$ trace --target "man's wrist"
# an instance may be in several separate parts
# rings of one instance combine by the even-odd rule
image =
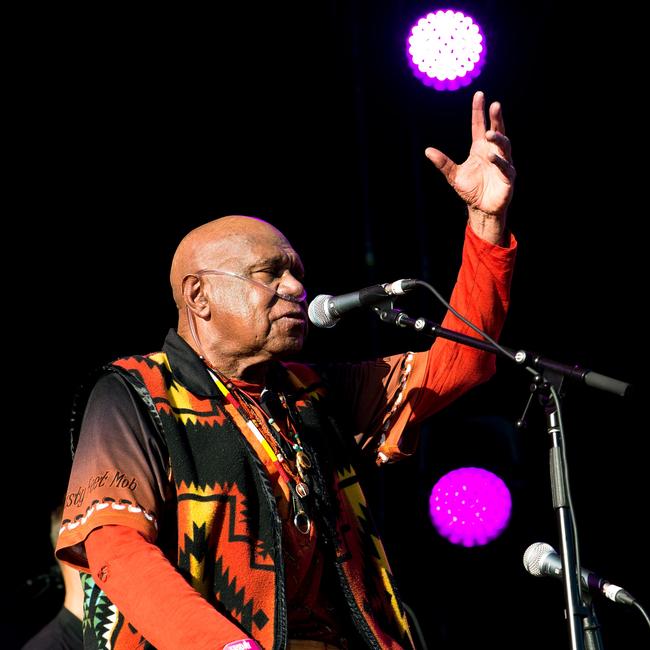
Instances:
[[[470,226],[475,234],[480,238],[494,245],[504,246],[507,240],[506,213],[495,215],[489,214],[477,209],[468,206],[468,219]]]

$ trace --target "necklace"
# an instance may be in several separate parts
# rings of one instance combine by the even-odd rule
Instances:
[[[291,408],[283,392],[276,397],[274,393],[267,388],[264,388],[260,396],[260,406],[267,416],[269,424],[272,426],[274,431],[281,436],[293,451],[295,455],[296,468],[300,477],[305,481],[307,480],[306,474],[312,465],[311,460],[305,451],[302,444]],[[273,406],[274,402],[278,402],[278,406],[284,409],[284,413],[288,416],[286,420],[287,428],[292,434],[292,440],[286,435],[273,416]]]
[[[213,368],[208,368],[217,386],[228,403],[236,409],[267,455],[290,490],[295,513],[294,524],[301,533],[309,534],[311,527],[311,521],[307,513],[305,500],[309,493],[307,472],[312,466],[310,458],[305,452],[284,394],[280,394],[280,403],[289,415],[287,422],[292,433],[293,441],[285,434],[272,414],[268,403],[269,393],[263,401],[262,396],[269,389],[264,389],[259,400],[266,402],[260,405],[267,419],[266,427],[257,419],[255,412],[255,402],[245,392],[240,390],[230,381]],[[296,454],[296,474],[282,451],[279,441],[271,433],[276,433],[280,438],[285,440]],[[264,430],[268,435],[264,435]]]

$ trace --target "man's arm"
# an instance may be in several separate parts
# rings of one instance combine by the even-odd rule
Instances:
[[[414,425],[440,410],[470,389],[492,377],[495,367],[494,355],[440,338],[425,352],[396,355],[357,364],[331,364],[327,370],[328,385],[356,434],[357,441],[367,453],[379,454],[378,463],[398,459],[413,453],[417,442],[417,431]],[[494,338],[498,337],[504,322],[509,300],[509,291],[517,244],[512,237],[509,247],[497,246],[481,240],[468,225],[460,271],[450,301],[454,308]],[[449,312],[443,321],[442,326],[473,336],[478,336]]]
[[[467,205],[469,217],[461,268],[450,303],[455,309],[494,338],[498,337],[505,318],[515,251],[515,241],[506,229],[507,209],[512,197],[515,175],[510,142],[506,136],[501,106],[496,101],[489,106],[489,131],[486,123],[484,94],[477,91],[472,100],[471,128],[472,142],[468,157],[460,166],[440,150],[430,147],[424,152]],[[413,453],[416,437],[412,430],[406,434],[407,425],[413,425],[444,407],[473,386],[489,378],[494,371],[494,358],[489,354],[441,339],[436,341],[429,352],[390,358],[354,369],[347,387],[353,397],[353,409],[358,440],[365,449],[378,450],[378,463],[385,462]],[[473,332],[449,312],[442,326],[475,336]]]
[[[139,532],[126,526],[114,525],[99,528],[92,531],[84,542],[90,571],[96,583],[144,638],[160,650],[186,648],[197,650],[217,650],[235,641],[242,641],[248,637],[242,630],[215,609],[196,591],[185,580],[170,563],[158,547],[146,541]],[[248,648],[257,648],[253,640],[248,639]]]
[[[161,513],[173,487],[167,475],[168,455],[164,444],[151,424],[151,419],[140,399],[131,392],[124,380],[115,374],[109,374],[99,379],[90,395],[84,413],[64,504],[61,528],[57,542],[56,555],[62,561],[82,571],[87,570],[84,541],[92,530],[104,525],[116,524],[128,526],[138,531],[149,541],[155,542],[158,537]]]
[[[220,649],[230,642],[245,639],[246,633],[220,613],[186,582],[156,544],[161,529],[165,524],[161,514],[173,488],[167,473],[167,452],[142,402],[116,374],[101,378],[92,393],[86,408],[73,464],[57,551],[60,560],[92,575],[96,583],[139,633],[161,650],[175,648]],[[255,648],[254,642],[248,639],[248,648]]]

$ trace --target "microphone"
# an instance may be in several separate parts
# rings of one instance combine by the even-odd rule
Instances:
[[[342,316],[349,311],[364,306],[372,306],[385,300],[390,296],[402,295],[414,288],[419,280],[409,279],[403,279],[390,283],[374,285],[352,292],[336,296],[321,294],[315,297],[311,302],[308,308],[308,316],[311,323],[318,327],[329,328],[335,326]]]
[[[532,576],[548,576],[561,578],[563,573],[562,560],[553,547],[546,543],[538,542],[529,546],[524,553],[523,562],[525,568]],[[588,592],[593,591],[598,592],[613,601],[627,605],[633,605],[637,600],[620,587],[605,580],[590,570],[580,567],[581,589]]]

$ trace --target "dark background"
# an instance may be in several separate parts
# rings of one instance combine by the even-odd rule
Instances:
[[[583,564],[626,588],[650,607],[644,524],[648,497],[643,330],[639,313],[647,295],[640,259],[647,216],[646,121],[643,115],[642,37],[635,16],[559,2],[520,3],[513,0],[445,4],[469,11],[484,28],[489,55],[481,76],[468,88],[452,93],[428,89],[412,76],[405,59],[405,38],[413,21],[439,4],[416,2],[328,1],[299,4],[242,2],[205,12],[178,9],[41,13],[17,19],[11,61],[15,115],[8,129],[16,145],[8,181],[18,198],[7,215],[15,233],[5,239],[6,257],[17,254],[22,262],[10,271],[7,344],[15,388],[4,396],[16,418],[5,418],[8,474],[5,538],[10,542],[7,578],[10,600],[3,639],[12,648],[54,615],[58,595],[23,584],[49,569],[48,510],[64,494],[69,466],[67,419],[74,388],[96,365],[122,355],[157,350],[175,317],[166,278],[175,245],[188,230],[213,218],[233,213],[258,215],[281,228],[304,258],[309,294],[342,292],[403,277],[425,278],[448,297],[459,265],[465,221],[463,205],[422,152],[433,145],[461,162],[470,147],[470,98],[477,88],[502,103],[519,177],[509,221],[520,243],[511,310],[501,341],[635,383],[636,394],[627,400],[574,384],[564,400],[566,435]],[[518,647],[569,647],[560,581],[531,578],[522,567],[521,556],[529,544],[541,540],[559,548],[547,470],[548,440],[540,407],[532,406],[526,431],[512,429],[528,398],[528,373],[500,361],[497,376],[428,422],[418,456],[385,470],[374,486],[376,512],[403,595],[417,615],[430,648]],[[483,548],[458,549],[436,535],[427,517],[430,488],[446,470],[471,463],[499,471],[514,493],[512,523],[501,537]],[[304,359],[358,359],[426,346],[426,342],[382,324],[366,313],[351,315],[331,331],[312,331]],[[598,599],[605,648],[615,650],[646,645],[650,632],[637,611]],[[427,294],[416,292],[399,304],[412,315],[441,319],[445,311]]]

